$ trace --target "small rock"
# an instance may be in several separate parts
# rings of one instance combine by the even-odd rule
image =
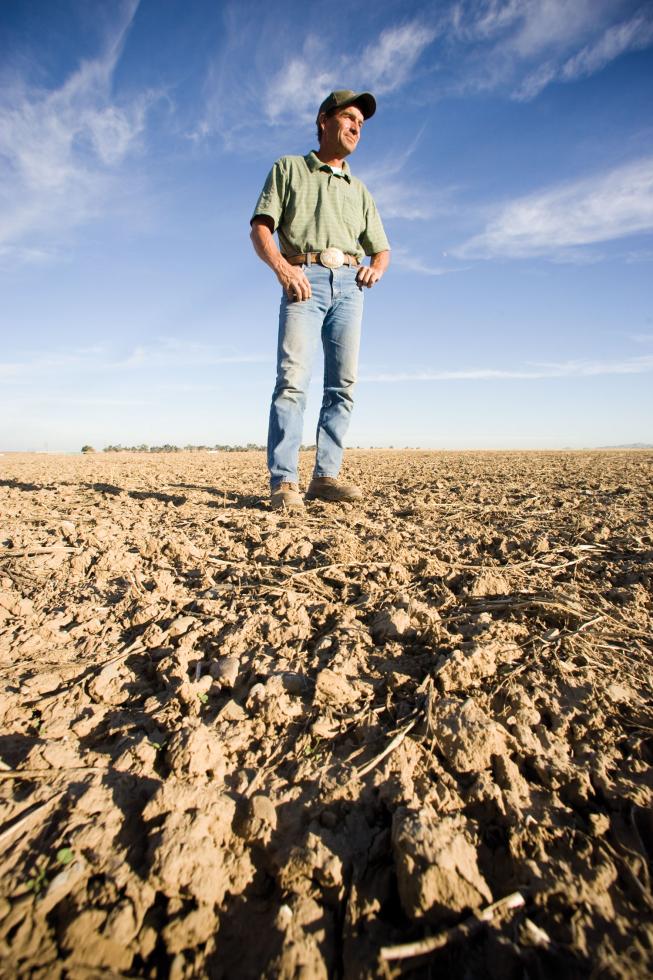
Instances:
[[[261,705],[265,698],[266,692],[265,684],[257,683],[252,686],[249,692],[246,702],[246,706],[248,710],[255,710]]]
[[[181,616],[172,621],[167,631],[168,636],[172,638],[179,637],[186,633],[195,625],[196,621],[192,616]]]
[[[300,695],[305,688],[306,684],[305,678],[300,673],[286,672],[282,677],[285,690],[292,695]]]
[[[284,931],[289,927],[293,919],[293,912],[289,905],[283,903],[279,908],[276,916],[275,925],[279,930]]]
[[[209,673],[212,678],[220,682],[222,686],[232,688],[235,684],[239,673],[240,665],[238,658],[234,657],[224,657],[219,660],[212,662],[209,668]]]
[[[234,699],[229,699],[219,712],[219,716],[220,720],[235,722],[244,721],[247,716],[245,711]]]
[[[76,527],[74,523],[70,521],[62,521],[59,526],[62,534],[65,539],[72,542],[77,539]]]

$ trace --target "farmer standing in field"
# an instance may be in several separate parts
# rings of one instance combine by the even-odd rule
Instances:
[[[325,363],[323,399],[317,427],[315,469],[305,497],[333,501],[354,501],[363,498],[359,487],[338,479],[343,455],[343,443],[353,406],[353,390],[356,379],[363,304],[363,287],[370,288],[382,278],[389,263],[389,246],[374,200],[362,182],[351,175],[346,159],[357,147],[364,121],[374,115],[377,106],[372,94],[341,90],[332,92],[321,104],[317,118],[319,149],[304,156],[285,156],[274,162],[251,218],[251,239],[257,255],[274,271],[283,289],[280,309],[276,383],[272,398],[268,435],[268,459],[272,508],[303,509],[298,483],[298,457],[303,431],[303,417],[313,357],[321,335]],[[364,255],[371,256],[370,265],[361,265]],[[273,238],[277,231],[280,249]]]

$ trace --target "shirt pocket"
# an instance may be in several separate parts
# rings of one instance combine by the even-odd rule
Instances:
[[[343,219],[357,241],[364,229],[364,220],[362,204],[359,196],[353,190],[349,189],[343,198]]]

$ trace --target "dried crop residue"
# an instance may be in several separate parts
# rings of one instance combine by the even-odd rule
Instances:
[[[0,771],[2,862],[0,957],[5,975],[25,977],[392,977],[642,977],[653,972],[653,840],[652,499],[653,455],[646,452],[490,454],[351,452],[347,474],[364,486],[365,500],[355,505],[308,504],[305,516],[271,513],[266,500],[264,460],[260,454],[5,456],[0,481]],[[438,936],[426,958],[382,960],[382,950]],[[458,926],[517,890],[525,900],[483,925]]]

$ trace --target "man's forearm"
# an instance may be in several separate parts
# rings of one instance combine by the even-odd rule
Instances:
[[[370,267],[382,275],[388,268],[390,261],[390,250],[385,250],[371,256]]]
[[[288,263],[279,250],[275,241],[273,228],[269,219],[256,218],[252,223],[250,237],[257,256],[273,270],[289,299],[300,301],[311,298],[311,288],[302,268]]]
[[[253,246],[258,257],[264,262],[279,276],[280,271],[284,271],[290,266],[281,253],[275,241],[273,232],[267,224],[257,220],[252,223],[250,236]]]

